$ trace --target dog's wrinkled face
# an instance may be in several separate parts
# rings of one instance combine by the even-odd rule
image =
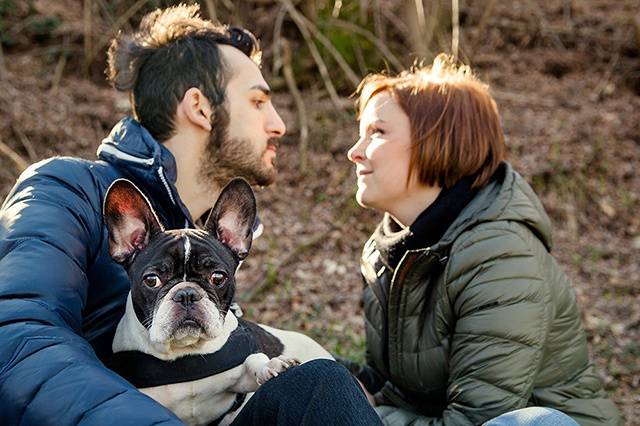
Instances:
[[[255,199],[249,185],[243,179],[235,179],[224,188],[206,223],[205,228],[201,230],[191,229],[164,231],[145,197],[131,182],[124,180],[115,181],[106,195],[104,212],[109,232],[111,256],[126,268],[131,282],[131,293],[134,310],[139,321],[148,329],[151,342],[171,348],[197,347],[220,334],[228,310],[233,298],[235,287],[234,277],[239,261],[247,255],[252,240],[252,225],[255,219]]]

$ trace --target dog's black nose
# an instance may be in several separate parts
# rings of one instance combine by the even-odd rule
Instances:
[[[197,290],[193,288],[187,287],[177,291],[172,298],[173,301],[179,303],[185,307],[187,307],[200,300],[202,297],[197,291]]]

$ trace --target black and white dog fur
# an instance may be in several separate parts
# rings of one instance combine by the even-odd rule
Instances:
[[[203,229],[164,230],[146,197],[129,181],[120,178],[112,184],[105,198],[104,214],[109,233],[110,255],[126,268],[131,284],[125,314],[118,325],[112,346],[114,354],[141,354],[160,363],[160,375],[171,372],[174,366],[190,357],[200,359],[223,352],[226,345],[241,328],[254,346],[236,366],[206,377],[145,387],[139,389],[170,409],[188,424],[230,423],[243,405],[238,395],[254,393],[258,386],[288,368],[311,359],[322,358],[332,359],[331,355],[312,339],[299,333],[280,330],[238,319],[229,308],[235,293],[235,273],[241,260],[247,255],[252,243],[252,228],[256,214],[256,201],[251,187],[243,179],[234,179],[223,190],[209,216]],[[128,368],[134,372],[146,365],[143,357],[141,361],[127,360]]]

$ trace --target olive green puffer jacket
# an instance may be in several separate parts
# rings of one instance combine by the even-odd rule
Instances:
[[[618,410],[603,390],[601,381],[588,358],[587,344],[574,293],[563,271],[550,254],[551,242],[550,222],[539,200],[523,178],[506,165],[504,177],[493,181],[479,191],[447,230],[439,242],[426,249],[407,252],[393,272],[383,263],[373,237],[365,246],[361,266],[365,280],[364,303],[368,364],[388,380],[379,394],[390,403],[378,409],[386,423],[420,425],[477,425],[506,412],[529,406],[553,407],[569,415],[581,425],[617,425],[622,423]]]

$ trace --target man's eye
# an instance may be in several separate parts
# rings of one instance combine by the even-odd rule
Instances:
[[[264,104],[265,102],[262,100],[254,100],[253,102],[255,107],[257,108],[261,108]]]
[[[148,274],[143,277],[143,283],[148,287],[153,288],[157,288],[161,286],[162,282],[158,275],[154,274]]]

